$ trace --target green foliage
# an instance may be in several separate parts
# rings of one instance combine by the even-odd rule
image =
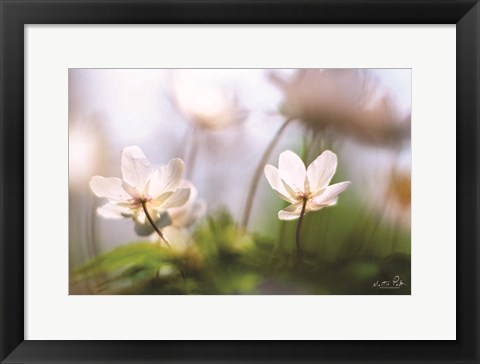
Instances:
[[[366,214],[363,224],[354,225],[354,216],[358,216],[358,211],[334,211],[336,207],[324,211],[341,214],[348,228],[315,220],[316,216],[306,221],[306,228],[303,232],[305,240],[301,262],[297,260],[293,231],[295,223],[285,221],[279,240],[244,231],[238,227],[228,212],[220,211],[206,218],[192,233],[193,243],[184,249],[168,248],[158,243],[144,242],[135,242],[116,248],[93,259],[71,272],[71,286],[78,286],[86,282],[93,286],[93,293],[102,294],[410,294],[410,255],[406,253],[393,253],[386,241],[391,232],[382,226],[376,228],[377,234],[371,234],[373,220]],[[397,290],[375,289],[371,286],[377,281],[390,281],[397,275],[408,285]],[[324,218],[334,219],[336,217],[318,213]],[[378,250],[380,243],[387,246]],[[396,239],[407,239],[399,235]]]

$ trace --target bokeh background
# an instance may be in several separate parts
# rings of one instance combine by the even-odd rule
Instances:
[[[411,119],[411,69],[285,69],[208,69],[186,70],[158,69],[69,69],[69,238],[70,294],[410,294],[410,271],[411,159],[410,129]],[[132,220],[108,220],[96,214],[96,208],[104,203],[92,193],[87,182],[95,175],[120,177],[120,154],[123,147],[138,144],[153,164],[164,164],[177,156],[186,162],[186,177],[197,187],[202,209],[192,224],[181,231],[189,240],[186,248],[158,252],[154,238],[140,237],[135,233]],[[306,215],[302,231],[305,260],[300,265],[294,260],[296,222],[278,221],[277,211],[286,206],[272,191],[262,173],[252,195],[252,180],[262,159],[277,167],[279,154],[288,148],[300,155],[307,165],[327,148],[338,154],[338,168],[333,182],[351,180],[352,186],[341,195],[337,205]],[[380,289],[374,287],[375,282],[392,281],[397,275],[406,285],[398,289]],[[245,211],[249,196],[253,196],[249,213]]]

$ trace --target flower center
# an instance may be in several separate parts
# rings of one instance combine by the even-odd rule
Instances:
[[[152,200],[152,198],[150,195],[146,194],[142,194],[142,195],[135,197],[132,200],[132,204],[139,205],[143,204],[144,202],[148,202]]]
[[[296,196],[298,200],[308,200],[313,197],[315,197],[313,193],[309,191],[299,191],[301,192],[297,192]]]

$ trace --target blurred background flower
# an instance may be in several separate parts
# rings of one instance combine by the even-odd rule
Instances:
[[[199,199],[198,192],[197,188],[190,181],[184,180],[181,185],[182,188],[187,188],[191,191],[188,199],[186,203],[182,206],[168,209],[168,213],[171,221],[171,226],[178,228],[188,228],[196,222],[205,215],[206,209],[206,203],[203,199]]]
[[[91,114],[87,116],[75,111],[74,104],[70,103],[69,124],[69,217],[70,221],[69,230],[69,266],[73,267],[99,254],[99,245],[96,241],[96,221],[95,212],[96,208],[95,199],[89,192],[88,182],[92,175],[108,169],[107,161],[108,157],[108,140],[102,124],[104,119],[99,115]]]
[[[185,135],[182,153],[187,163],[187,177],[192,178],[198,158],[199,153],[211,154],[219,151],[211,148],[212,145],[218,144],[220,139],[224,139],[224,134],[219,134],[214,132],[231,128],[238,133],[238,128],[242,126],[248,115],[247,110],[241,106],[234,84],[211,78],[201,70],[172,70],[169,75],[171,86],[171,97],[172,103],[182,118],[186,119],[188,126]]]
[[[366,69],[301,69],[287,79],[282,77],[275,71],[270,72],[270,80],[280,88],[284,95],[284,99],[280,108],[281,112],[288,118],[299,120],[316,134],[320,133],[335,133],[336,137],[347,136],[366,143],[375,144],[391,144],[400,143],[410,137],[410,115],[399,115],[392,96],[388,89],[381,82],[377,75]]]
[[[102,282],[114,274],[116,283],[126,278],[144,286],[128,292],[173,293],[370,293],[357,288],[384,274],[386,280],[393,269],[408,276],[410,267],[411,73],[410,69],[209,69],[187,70],[137,69],[69,69],[69,122],[70,266],[75,277],[100,277]],[[166,235],[184,247],[175,252],[153,249],[157,245],[137,234],[126,221],[99,219],[94,212],[98,204],[87,187],[92,175],[120,175],[119,157],[122,147],[138,144],[151,159],[163,164],[174,158],[184,158],[188,178],[197,188],[183,208],[169,210],[168,219],[160,224]],[[281,150],[294,150],[307,166],[326,149],[331,149],[342,160],[332,183],[349,180],[353,187],[342,193],[341,203],[322,212],[305,216],[302,235],[305,252],[303,266],[293,270],[290,256],[294,250],[294,223],[277,221],[276,211],[286,208],[285,202],[273,196],[266,180],[261,177],[251,208],[250,222],[245,230],[240,227],[249,187],[259,162],[264,158],[265,164],[276,163]],[[98,286],[88,281],[96,292],[127,292],[125,284]],[[153,274],[158,285],[151,287],[149,278]],[[128,269],[118,263],[129,257]],[[88,268],[95,259],[95,276]],[[75,285],[74,292],[86,292]]]
[[[172,71],[172,85],[173,101],[185,118],[192,123],[192,127],[197,128],[202,128],[210,130],[217,130],[237,125],[245,120],[247,112],[240,104],[234,88],[232,84],[226,84],[222,85],[207,78],[203,77],[204,73],[197,71],[176,70],[178,71]]]
[[[205,217],[207,205],[205,201],[198,196],[198,191],[191,181],[183,180],[179,188],[188,188],[190,192],[189,198],[185,204],[179,207],[169,208],[165,214],[164,213],[157,224],[169,241],[173,242],[173,248],[175,249],[184,250],[193,244],[193,240],[191,234],[191,228],[203,218]],[[158,234],[151,234],[151,241],[158,241],[159,239]]]

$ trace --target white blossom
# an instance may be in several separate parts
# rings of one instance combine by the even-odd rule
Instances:
[[[159,219],[161,214],[171,208],[177,208],[183,205],[189,200],[191,188],[180,186],[184,170],[184,164],[182,160],[177,158],[173,159],[166,165],[154,168],[147,159],[139,146],[130,146],[123,149],[121,156],[121,164],[122,178],[95,176],[90,179],[90,187],[96,196],[109,199],[105,205],[96,209],[100,215],[107,218],[133,218],[137,224],[147,225],[147,217],[145,213],[146,208],[151,218],[155,221]]]
[[[351,183],[347,181],[329,185],[331,180],[335,173],[337,165],[337,158],[336,154],[328,150],[325,151],[318,157],[306,168],[300,157],[290,150],[280,153],[278,169],[271,165],[266,165],[264,169],[265,175],[270,185],[280,198],[292,204],[277,213],[280,220],[291,220],[299,218],[304,207],[304,214],[310,211],[317,211],[325,207],[334,205],[337,201],[338,195],[346,189]]]

